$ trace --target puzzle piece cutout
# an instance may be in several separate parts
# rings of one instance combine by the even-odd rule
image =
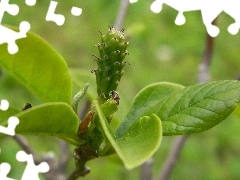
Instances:
[[[220,31],[218,27],[212,24],[213,20],[221,13],[224,12],[231,16],[234,20],[235,18],[235,23],[229,25],[228,30],[229,33],[234,35],[237,34],[240,28],[240,10],[239,12],[240,5],[240,1],[234,0],[220,0],[216,1],[202,0],[155,0],[151,5],[151,10],[156,13],[160,12],[162,8],[162,5],[165,4],[173,8],[178,11],[178,14],[175,20],[175,24],[179,25],[183,25],[186,21],[185,17],[183,14],[184,12],[200,10],[202,15],[203,22],[206,28],[209,35],[213,37],[216,37],[219,33]]]
[[[0,45],[6,43],[8,44],[8,51],[10,54],[14,54],[18,52],[18,47],[16,43],[16,40],[21,39],[27,37],[27,33],[30,29],[30,25],[27,21],[23,21],[21,22],[19,27],[20,31],[16,32],[2,25],[1,24],[4,13],[7,12],[12,15],[17,15],[19,11],[19,9],[18,5],[14,4],[9,4],[9,0],[1,0],[0,3]],[[56,14],[55,12],[58,2],[54,1],[50,1],[50,3],[47,14],[46,15],[46,21],[52,21],[56,23],[59,26],[63,25],[65,21],[65,16],[61,14]],[[71,14],[75,16],[80,16],[82,13],[82,9],[77,7],[73,6],[71,10]],[[36,4],[36,0],[25,0],[25,3],[29,6],[33,6]]]
[[[16,117],[13,116],[9,118],[8,121],[8,127],[6,127],[0,126],[0,133],[6,134],[7,135],[14,136],[15,134],[15,129],[16,127],[19,123],[19,119]]]
[[[2,133],[10,135],[14,135],[15,133],[15,128],[19,121],[18,119],[13,118],[12,120],[12,118],[8,120],[8,124],[9,124],[8,128],[5,128],[0,126],[0,133]],[[0,164],[0,180],[16,180],[8,177],[7,176],[10,171],[10,167],[11,168],[10,164],[9,164],[5,162],[4,162]],[[0,110],[5,111],[9,108],[9,102],[6,100],[1,100],[0,106]],[[0,151],[1,153],[1,148]]]
[[[63,25],[65,21],[65,16],[61,14],[56,14],[55,11],[57,7],[58,3],[59,2],[53,1],[51,1],[49,6],[47,14],[45,19],[47,20],[45,21],[52,21],[54,22],[59,26]],[[74,6],[71,9],[71,14],[75,16],[80,16],[82,13],[82,9]]]
[[[4,162],[0,164],[0,180],[15,180],[17,179],[13,179],[8,177],[7,176],[10,171],[11,167],[9,163]]]
[[[24,21],[20,23],[20,28],[19,26],[20,32],[16,32],[2,25],[1,24],[4,13],[7,12],[12,15],[17,15],[19,11],[19,7],[15,4],[9,4],[9,0],[1,0],[0,5],[0,44],[7,43],[8,45],[8,51],[10,54],[14,54],[18,52],[18,46],[17,46],[15,41],[19,39],[24,38],[28,35],[25,34],[30,30],[30,25],[28,22]],[[34,4],[34,0],[30,1],[31,0],[26,0],[26,3],[30,5]]]
[[[40,163],[39,165],[35,165],[32,155],[29,155],[27,154],[23,151],[19,151],[16,155],[17,160],[20,162],[27,162],[27,164],[21,178],[21,180],[30,180],[28,179],[36,180],[40,180],[39,176],[37,175],[40,173],[45,173],[49,171],[49,165],[45,162]],[[0,180],[15,180],[15,179],[7,177],[7,176],[10,171],[11,167],[9,163],[4,162],[0,164]]]
[[[29,6],[34,6],[36,4],[36,0],[25,0],[25,3]]]
[[[138,2],[138,0],[129,0],[129,3],[132,3],[130,4]]]
[[[27,164],[23,174],[21,180],[31,180],[29,179],[36,180],[40,180],[40,178],[38,176],[39,173],[45,173],[49,171],[49,165],[45,162],[40,163],[39,165],[35,165],[33,158],[33,157],[30,153],[30,155],[27,154],[23,151],[19,151],[16,156],[17,160],[20,162],[27,162]]]
[[[19,10],[19,7],[15,4],[9,4],[9,0],[1,0],[0,5],[0,24],[2,21],[2,19],[5,12],[7,12],[12,15],[14,16],[18,14]]]
[[[24,21],[23,20],[20,24],[19,29],[21,30],[18,32],[16,32],[0,24],[0,44],[7,43],[8,43],[8,51],[10,54],[14,54],[18,52],[19,49],[15,41],[19,39],[21,39],[27,37],[27,33],[30,29],[30,24],[28,22]]]
[[[19,123],[19,119],[17,117],[11,116],[13,117],[9,117],[8,122],[8,127],[6,127],[0,126],[0,133],[5,133],[3,134],[14,136],[15,134],[15,129],[16,127]],[[9,102],[6,100],[1,100],[0,109],[1,110],[6,111],[9,107]]]
[[[46,17],[46,21],[52,21],[54,22],[59,26],[63,25],[65,21],[65,19],[64,15],[60,14],[55,14],[55,10],[57,6],[58,2],[54,1],[51,1],[50,3]]]
[[[82,13],[82,9],[77,7],[73,6],[71,10],[71,14],[75,16],[80,16]]]
[[[0,110],[5,111],[9,108],[9,102],[8,101],[3,99],[4,100],[1,100],[0,106]]]

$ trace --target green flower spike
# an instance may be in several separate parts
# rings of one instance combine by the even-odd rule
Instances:
[[[104,36],[101,32],[101,42],[96,45],[97,48],[98,46],[99,53],[99,57],[92,55],[96,58],[97,64],[97,69],[91,70],[96,74],[97,91],[100,104],[104,103],[107,99],[111,98],[111,93],[109,92],[112,92],[116,90],[121,78],[123,74],[124,73],[123,68],[127,62],[123,62],[125,56],[129,54],[127,50],[126,49],[129,43],[125,41],[124,36],[124,29],[120,31],[116,30],[112,27],[110,27],[107,34],[105,35]]]

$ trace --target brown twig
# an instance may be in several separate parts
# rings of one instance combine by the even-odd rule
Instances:
[[[33,158],[34,158],[34,162],[37,164],[39,164],[41,162],[40,158],[37,157],[37,156],[30,146],[25,138],[19,135],[15,135],[14,137],[13,135],[13,138],[22,149],[28,154],[32,154]]]
[[[59,141],[60,151],[60,155],[58,164],[57,171],[64,176],[64,175],[66,171],[67,163],[69,160],[69,144],[61,140]],[[66,179],[65,177],[64,179]]]
[[[198,80],[199,83],[209,82],[210,80],[210,74],[209,69],[211,62],[213,53],[214,43],[214,38],[207,34],[206,40],[206,44],[203,56],[202,61],[199,67]],[[213,22],[213,24],[216,24],[216,18]]]
[[[153,159],[149,159],[149,160],[145,162],[145,163],[141,165],[141,169],[140,170],[141,172],[140,177],[141,175],[140,179],[143,180],[151,180],[152,178],[152,173]]]
[[[58,161],[57,160],[57,159],[53,153],[54,152],[50,152],[48,153],[43,155],[42,160],[46,161],[49,165],[51,167],[49,172],[48,172],[45,174],[46,178],[46,180],[54,180],[56,179],[61,180],[65,180],[66,178],[66,169],[67,163],[69,160],[69,154],[68,147],[69,149],[69,144],[61,140],[59,140],[60,151],[60,155]]]
[[[158,179],[159,180],[165,180],[169,179],[169,178],[176,163],[179,157],[181,151],[183,147],[185,142],[188,138],[190,136],[180,136],[175,139],[175,140],[171,151],[165,163],[164,164],[163,168]]]
[[[125,18],[130,2],[129,4],[129,0],[122,0],[120,6],[117,17],[115,21],[114,28],[118,30],[122,29],[123,22]]]
[[[79,178],[79,177],[83,177],[90,172],[90,168],[89,170],[86,166],[86,163],[92,159],[93,159],[97,158],[97,154],[96,150],[93,149],[90,145],[86,144],[85,146],[76,147],[74,151],[75,164],[76,168],[68,178],[68,180],[75,180]]]

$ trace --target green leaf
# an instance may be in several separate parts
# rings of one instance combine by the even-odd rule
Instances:
[[[56,103],[48,103],[36,106],[26,110],[16,115],[19,118],[20,122],[16,128],[16,133],[24,135],[32,135],[55,136],[59,138],[63,139],[75,145],[79,145],[82,143],[76,134],[78,128],[79,122],[78,118],[68,104],[64,103],[54,102]],[[6,126],[7,122],[6,121],[0,125]]]
[[[42,100],[46,102],[65,102],[70,104],[71,98],[71,94],[72,82],[68,72],[68,68],[66,63],[62,57],[46,42],[38,36],[32,33],[28,33],[26,38],[21,39],[16,41],[19,48],[19,50],[16,54],[10,55],[7,50],[7,45],[5,44],[0,45],[0,66],[5,69],[8,73],[20,82],[36,95]]]
[[[213,127],[218,124],[226,118],[233,111],[240,101],[240,82],[238,81],[223,80],[214,82],[197,85],[190,86],[172,95],[163,102],[159,107],[159,112],[156,114],[161,118],[163,126],[163,135],[178,135],[201,132],[205,131]]]
[[[184,88],[184,86],[172,83],[165,82],[161,82],[159,83],[155,83],[145,87],[137,94],[134,100],[128,113],[124,119],[119,126],[116,133],[117,137],[121,136],[133,123],[141,117],[145,115],[149,116],[150,115],[157,112],[158,108],[156,105],[157,104],[170,95],[178,91],[179,90]]]
[[[123,162],[127,169],[131,169],[143,163],[152,156],[159,146],[162,138],[162,128],[160,119],[156,115],[152,114],[151,116],[145,116],[136,120],[123,136],[116,139],[114,134],[101,109],[97,101],[93,101],[95,106],[98,114],[101,127],[104,134],[115,150],[117,154]]]

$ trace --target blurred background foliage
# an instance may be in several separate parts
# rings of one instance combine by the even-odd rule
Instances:
[[[116,121],[117,123],[125,116],[136,93],[149,84],[161,81],[168,81],[186,85],[197,84],[198,68],[203,56],[206,40],[206,30],[203,24],[200,11],[184,13],[187,21],[183,26],[178,26],[173,23],[178,12],[164,4],[161,14],[155,14],[150,11],[150,4],[154,1],[148,0],[135,3],[130,5],[123,26],[127,39],[130,43],[128,50],[130,54],[127,58],[131,65],[125,67],[125,73],[119,86],[118,91],[121,96],[121,100]],[[114,24],[119,9],[120,1],[104,0],[98,1],[60,0],[55,12],[65,15],[66,19],[65,24],[59,27],[53,22],[47,22],[45,18],[50,0],[38,0],[36,5],[32,7],[25,6],[24,1],[10,0],[10,3],[18,4],[20,8],[19,14],[15,17],[5,13],[3,23],[18,26],[21,21],[26,20],[31,23],[31,31],[37,33],[52,45],[65,59],[70,69],[75,69],[70,73],[79,72],[85,74],[83,79],[78,79],[80,86],[90,81],[92,85],[89,90],[96,94],[94,83],[95,75],[89,72],[96,67],[92,54],[97,54],[97,48],[93,46],[100,41],[100,35],[98,31],[105,33],[110,25]],[[240,175],[240,164],[239,113],[236,112],[213,129],[203,133],[191,135],[186,143],[179,160],[170,179],[238,179]],[[239,50],[240,44],[240,33],[234,36],[227,33],[227,28],[234,20],[226,14],[222,13],[217,20],[217,25],[221,30],[219,35],[214,40],[214,53],[210,68],[211,80],[236,79],[240,72]],[[140,179],[140,168],[129,171],[124,168],[116,155],[105,158],[99,158],[88,163],[92,170],[84,179],[102,179],[107,180],[114,179],[129,180]],[[20,110],[24,103],[30,102],[34,105],[43,103],[2,70],[0,77],[0,99],[8,99],[11,105]],[[0,138],[0,145],[1,149],[0,160],[8,162],[13,166],[9,176],[19,179],[23,168],[22,164],[15,160],[15,155],[21,148],[9,137]],[[49,151],[53,151],[55,155],[59,155],[58,141],[54,138],[44,137],[27,137],[32,148],[40,155]],[[170,150],[175,137],[164,137],[159,150],[154,156],[153,175],[157,177]],[[83,14],[79,17],[72,16],[70,12],[72,5],[83,8]],[[72,158],[68,164],[68,174],[73,170],[74,162]],[[74,93],[79,89],[75,86]],[[74,147],[70,147],[71,153]]]

